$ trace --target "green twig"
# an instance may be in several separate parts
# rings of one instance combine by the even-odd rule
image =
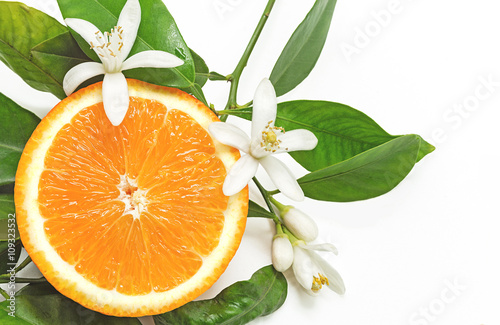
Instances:
[[[285,226],[283,226],[283,231],[288,237],[288,238],[292,244],[292,245],[297,242],[303,240],[301,240],[294,236],[292,232]]]
[[[267,191],[261,184],[257,179],[256,177],[253,177],[253,180],[263,197],[269,210],[273,215],[273,221],[277,224],[281,224],[281,220],[279,218],[274,212],[272,205],[269,199],[269,195]]]
[[[269,191],[268,193],[269,197],[272,204],[273,204],[277,207],[281,214],[282,212],[283,214],[284,209],[286,209],[286,206],[282,204],[273,197],[271,195]]]
[[[220,110],[215,112],[220,116],[221,115],[229,115],[238,116],[247,115],[251,115],[252,113],[251,111],[241,110],[241,111],[237,109],[234,109],[230,110]]]
[[[47,282],[46,278],[45,277],[37,278],[32,278],[16,277],[15,279],[15,283],[38,283]],[[5,283],[9,283],[10,281],[10,279],[0,278],[0,284]]]
[[[32,262],[32,260],[30,256],[28,256],[19,266],[15,268],[15,271],[16,273],[20,271],[30,263]]]
[[[9,299],[10,297],[7,293],[6,291],[1,288],[0,289],[0,293],[5,299]]]
[[[15,274],[20,271],[30,263],[33,261],[29,255],[20,265],[15,268],[13,273]],[[5,274],[0,275],[0,279],[6,278],[10,278],[11,274],[9,273]]]
[[[269,0],[262,16],[242,56],[234,71],[231,75],[231,79],[227,79],[231,82],[231,86],[228,101],[226,105],[226,110],[237,108],[237,94],[239,82],[242,73],[256,44],[267,21],[276,0]]]

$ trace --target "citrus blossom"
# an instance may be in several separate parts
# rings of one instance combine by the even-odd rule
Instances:
[[[292,268],[297,280],[308,293],[313,295],[318,293],[325,285],[330,289],[341,295],[345,293],[345,287],[342,279],[339,273],[326,261],[315,252],[318,251],[327,251],[336,254],[338,253],[336,248],[331,244],[319,244],[315,245],[307,244],[304,241],[300,240],[295,242],[294,243],[294,258]]]
[[[64,19],[68,26],[85,39],[96,53],[102,63],[92,62],[87,62],[77,65],[68,71],[63,80],[63,86],[65,93],[69,96],[82,82],[95,76],[104,74],[103,86],[103,101],[106,114],[111,123],[116,126],[122,122],[127,112],[129,105],[129,97],[127,83],[122,71],[130,69],[145,67],[158,68],[170,68],[182,65],[183,61],[172,54],[161,51],[143,51],[132,56],[126,60],[135,42],[141,18],[141,8],[138,0],[128,0],[121,11],[117,25],[110,33],[106,32],[103,34],[95,25],[82,19],[70,18]]]
[[[225,144],[236,148],[245,153],[231,169],[226,177],[223,187],[224,194],[230,196],[242,190],[256,174],[259,164],[263,166],[273,182],[282,193],[293,200],[300,201],[304,199],[304,195],[294,175],[284,163],[271,155],[279,153],[314,149],[318,141],[313,133],[304,129],[299,129],[285,132],[283,128],[275,126],[277,111],[277,99],[273,85],[268,79],[264,79],[259,85],[255,93],[252,121],[251,139],[245,132],[233,125],[221,122],[214,122],[209,127],[209,131],[216,139]]]

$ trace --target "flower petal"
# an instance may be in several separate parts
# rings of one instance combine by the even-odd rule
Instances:
[[[310,255],[304,250],[298,246],[294,246],[293,251],[294,249],[294,258],[292,266],[293,271],[297,280],[301,286],[309,292],[311,290],[313,282],[313,264]]]
[[[267,79],[262,80],[255,92],[254,99],[254,103],[252,121],[252,127],[251,136],[252,140],[258,138],[260,142],[262,132],[271,120],[272,121],[271,126],[273,126],[276,118],[277,110],[277,100],[275,91],[273,86],[269,79],[265,78]]]
[[[302,240],[307,242],[312,241],[316,239],[318,235],[318,227],[312,218],[300,210],[292,207],[282,213],[282,218],[286,226],[292,233],[295,237]]]
[[[336,255],[338,255],[338,251],[336,247],[333,244],[329,243],[325,243],[321,244],[308,244],[301,246],[305,249],[313,251],[313,250],[318,251],[322,251],[331,252],[335,254]]]
[[[234,147],[246,153],[249,151],[250,140],[247,134],[237,127],[233,125],[227,123],[221,122],[214,122],[209,125],[209,130],[210,134],[214,137],[220,142],[224,144],[229,146]]]
[[[286,237],[277,236],[273,239],[272,246],[272,263],[275,269],[279,272],[283,272],[290,268],[293,262],[294,258],[293,248],[290,240]]]
[[[226,196],[230,196],[235,194],[241,191],[249,182],[255,175],[259,164],[256,159],[249,155],[244,155],[233,165],[228,174],[223,185],[223,191]]]
[[[323,271],[325,276],[327,277],[329,282],[328,287],[340,295],[343,295],[345,292],[345,286],[342,278],[338,272],[326,261],[315,252],[311,251],[310,253],[312,258],[313,258],[315,263],[319,265]]]
[[[132,56],[125,61],[122,66],[122,70],[128,70],[128,69],[148,67],[155,68],[170,68],[180,66],[185,62],[174,55],[167,52],[161,51],[151,50],[147,51],[140,52]]]
[[[104,67],[101,63],[93,62],[85,62],[75,66],[68,71],[64,77],[63,82],[63,88],[65,92],[68,96],[83,82],[95,76],[105,73]]]
[[[90,46],[91,42],[96,43],[96,36],[102,32],[94,25],[88,21],[76,18],[66,18],[65,21],[68,27],[72,29],[77,33],[78,33]]]
[[[102,88],[104,109],[109,120],[114,126],[118,126],[123,120],[128,110],[129,104],[128,85],[125,76],[120,72],[118,73],[109,73],[105,74]]]
[[[278,136],[278,140],[281,141],[279,150],[278,148],[275,153],[296,151],[303,150],[311,150],[315,148],[318,142],[317,138],[313,133],[308,130],[302,129],[298,129],[283,133]]]
[[[304,194],[295,177],[285,164],[276,158],[270,156],[266,156],[266,157],[259,159],[259,161],[265,169],[268,174],[273,182],[282,193],[291,199],[297,201],[302,201],[304,198]]]
[[[125,4],[120,14],[117,24],[117,26],[122,28],[123,32],[122,36],[123,40],[123,45],[120,52],[120,61],[123,62],[130,52],[135,42],[141,19],[141,9],[140,4],[138,0],[128,0]]]

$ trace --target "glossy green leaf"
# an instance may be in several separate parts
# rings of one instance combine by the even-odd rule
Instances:
[[[121,318],[104,315],[85,308],[72,300],[64,296],[55,290],[48,282],[42,283],[30,284],[19,291],[16,295],[15,313],[16,319],[20,322],[14,324],[32,324],[40,325],[63,324],[73,324],[112,325],[140,325],[138,318]],[[0,309],[7,311],[0,313],[0,324],[9,324],[3,322],[9,320],[8,316],[6,312],[11,312],[8,308],[8,301],[0,302]]]
[[[14,196],[13,194],[0,194],[0,220],[9,218],[8,217],[8,216],[15,213]]]
[[[5,305],[5,311],[2,310],[2,313],[0,313],[0,323],[3,325],[29,325],[31,324],[19,318],[15,317],[15,313],[13,311],[12,314],[14,316],[9,316],[8,313],[12,312],[7,308],[8,304],[5,302],[1,303],[0,302],[0,307]]]
[[[15,266],[19,259],[20,254],[22,249],[22,244],[21,240],[16,240],[13,242],[9,243],[9,241],[0,241],[0,274],[6,274],[11,268]]]
[[[327,37],[336,3],[336,0],[317,0],[305,18],[297,28],[286,45],[275,65],[270,76],[270,79],[274,86],[278,97],[285,94],[296,87],[307,77],[314,67],[321,53]]]
[[[5,194],[6,193],[0,194],[0,242],[5,241],[12,237],[8,235],[12,233],[12,222],[15,226],[15,219],[12,218],[13,215],[15,218],[15,206],[14,201],[13,188],[9,193]],[[16,225],[14,231],[15,238],[19,238],[19,232]]]
[[[433,152],[436,148],[434,146],[427,142],[423,139],[420,140],[422,140],[421,143],[417,159],[417,163],[418,162],[422,159],[428,154]]]
[[[159,50],[169,52],[184,60],[184,66],[168,69],[144,68],[123,71],[128,78],[134,78],[155,84],[180,88],[185,88],[193,86],[195,79],[195,71],[193,59],[190,52],[181,35],[173,18],[161,0],[141,0],[141,21],[137,37],[130,55],[147,50]],[[57,0],[64,18],[78,18],[86,20],[92,23],[102,31],[109,31],[117,24],[118,18],[126,0]],[[86,42],[77,34],[72,32],[75,38],[83,51],[94,60],[98,61],[97,57]]]
[[[203,59],[195,52],[191,49],[190,48],[190,52],[193,59],[195,70],[195,83],[202,87],[205,85],[208,79],[209,73],[209,69],[207,65]]]
[[[212,71],[211,71],[209,75],[209,80],[214,81],[227,81],[228,79],[229,78],[219,73]]]
[[[292,157],[308,170],[312,171],[324,168],[350,158],[360,153],[396,138],[385,131],[367,115],[351,107],[338,103],[323,101],[300,100],[280,103],[278,109],[278,116],[275,124],[287,130],[302,129],[307,129],[314,133],[318,139],[318,146],[313,151],[300,151],[291,153]]]
[[[270,265],[263,268],[254,273],[250,280],[237,282],[225,289],[218,295],[214,298],[209,300],[194,301],[165,314],[154,316],[156,325],[168,325],[172,324],[181,325],[213,325],[217,324],[236,325],[245,324],[253,320],[258,317],[267,315],[277,310],[284,303],[287,293],[287,283],[285,278],[282,273],[278,272]]]
[[[318,139],[318,146],[311,151],[299,151],[290,153],[293,158],[308,170],[312,171],[321,169],[353,157],[358,154],[387,142],[400,136],[391,135],[381,128],[378,124],[365,114],[349,106],[334,102],[301,100],[281,103],[279,104],[276,124],[286,130],[307,129],[314,133]],[[435,149],[424,141],[419,154],[419,160]]]
[[[0,93],[0,116],[3,116],[0,120],[0,185],[10,184],[14,182],[18,163],[25,145],[34,130],[40,121],[36,115],[24,109],[4,95]]]
[[[248,213],[247,217],[257,217],[273,219],[276,216],[270,212],[265,209],[256,203],[250,200],[249,202]]]
[[[418,135],[406,135],[390,141],[347,160],[323,169],[318,170],[308,174],[298,180],[306,196],[313,199],[326,201],[345,202],[370,199],[379,196],[388,192],[398,185],[409,173],[417,161],[422,140]]]
[[[55,19],[44,13],[21,3],[15,2],[0,1],[0,60],[16,73],[29,85],[38,90],[50,92],[60,98],[66,97],[62,87],[62,81],[55,78],[52,74],[51,67],[43,66],[32,57],[31,49],[39,44],[55,37],[63,33],[67,32],[67,28],[61,24]]]
[[[69,31],[65,32],[37,45],[31,50],[33,62],[48,71],[53,78],[62,84],[65,75],[71,68],[81,63],[90,61],[90,60],[79,47],[77,43],[71,35]]]

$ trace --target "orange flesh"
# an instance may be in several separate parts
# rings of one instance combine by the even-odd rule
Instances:
[[[81,275],[99,287],[130,295],[138,295],[169,290],[188,280],[202,266],[202,261],[218,244],[224,223],[223,211],[227,208],[228,199],[221,191],[226,172],[223,164],[215,155],[215,150],[211,137],[195,120],[185,113],[174,109],[168,109],[157,101],[131,97],[129,111],[123,123],[117,127],[112,126],[106,117],[101,103],[81,110],[70,123],[59,131],[47,154],[39,185],[39,206],[41,215],[46,219],[44,226],[48,240],[64,261],[74,266]],[[102,242],[111,243],[103,247]]]

